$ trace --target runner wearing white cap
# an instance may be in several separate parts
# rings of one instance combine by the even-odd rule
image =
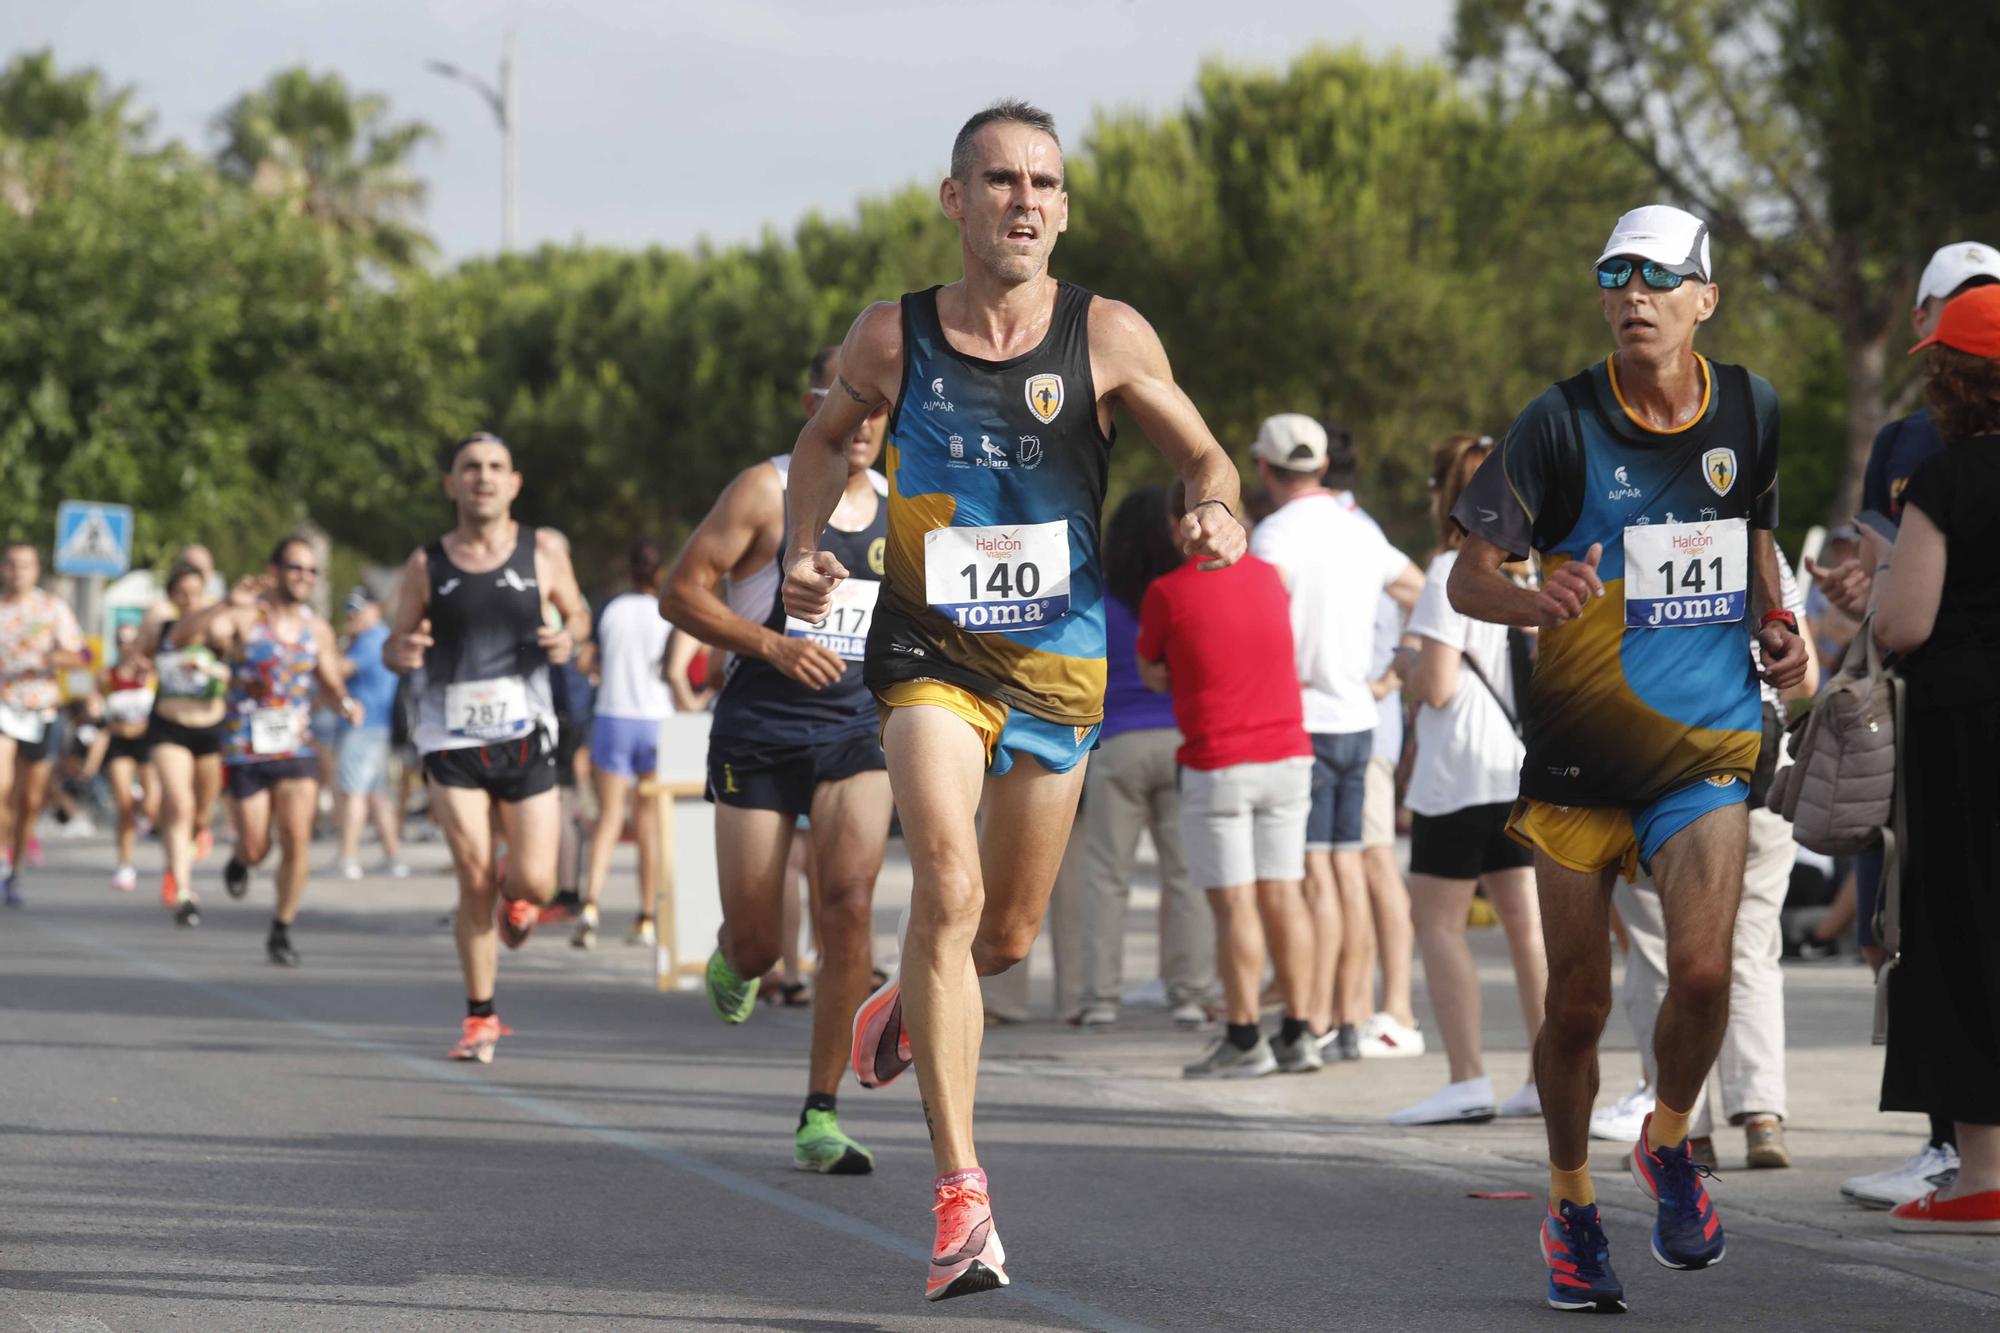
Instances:
[[[1722,1259],[1724,1232],[1686,1144],[1689,1114],[1719,1050],[1729,1007],[1733,931],[1746,863],[1748,785],[1761,744],[1761,708],[1751,640],[1762,650],[1765,677],[1781,690],[1801,680],[1808,662],[1793,614],[1784,610],[1776,555],[1778,415],[1775,391],[1743,368],[1710,363],[1694,351],[1695,332],[1718,308],[1705,222],[1657,204],[1621,217],[1595,268],[1601,309],[1616,338],[1612,356],[1536,398],[1466,488],[1451,515],[1470,535],[1447,581],[1452,607],[1474,619],[1539,628],[1538,654],[1525,713],[1526,758],[1509,832],[1534,847],[1550,986],[1534,1057],[1551,1154],[1551,1199],[1542,1230],[1548,1304],[1559,1309],[1623,1310],[1586,1161],[1599,1038],[1610,1009],[1609,899],[1614,875],[1648,868],[1659,886],[1667,939],[1668,992],[1656,1031],[1657,1103],[1628,1159],[1634,1178],[1658,1203],[1650,1251],[1664,1267],[1698,1270]],[[1499,567],[1534,550],[1543,557],[1541,589],[1520,588]]]

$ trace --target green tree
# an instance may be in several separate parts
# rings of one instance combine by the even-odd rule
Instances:
[[[1988,59],[2000,29],[1991,0],[1942,0],[1919,15],[1877,0],[1459,0],[1455,52],[1462,63],[1490,74],[1496,87],[1559,94],[1598,122],[1671,200],[1708,218],[1718,238],[1720,272],[1739,300],[1773,292],[1827,322],[1836,331],[1845,404],[1830,517],[1852,513],[1872,434],[1909,402],[1910,376],[1895,355],[1920,266],[1938,245],[1969,236],[2000,240],[2000,92]]]
[[[408,164],[413,150],[436,134],[421,122],[390,123],[387,100],[376,94],[352,92],[338,74],[316,75],[301,66],[278,72],[260,89],[243,95],[218,116],[214,126],[222,142],[215,161],[225,175],[336,231],[363,254],[393,266],[408,266],[434,252],[434,244],[415,222],[426,191]]]
[[[1364,502],[1412,550],[1427,543],[1425,478],[1431,446],[1446,433],[1469,428],[1497,432],[1544,386],[1604,352],[1606,339],[1580,252],[1641,174],[1614,156],[1601,130],[1538,98],[1511,105],[1468,94],[1438,65],[1373,59],[1356,50],[1311,50],[1280,71],[1211,64],[1202,70],[1191,106],[1163,122],[1135,115],[1099,119],[1071,166],[1073,232],[1057,250],[1057,269],[1138,307],[1160,331],[1181,380],[1221,441],[1240,459],[1262,416],[1294,409],[1333,419],[1355,431],[1365,464]],[[1121,483],[1160,474],[1144,449],[1122,451],[1116,464]]]

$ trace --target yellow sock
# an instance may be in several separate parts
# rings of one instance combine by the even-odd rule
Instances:
[[[1646,1131],[1647,1148],[1652,1149],[1678,1146],[1687,1138],[1691,1112],[1671,1109],[1664,1101],[1657,1100]]]
[[[1560,1168],[1551,1163],[1551,1200],[1557,1204],[1567,1201],[1581,1208],[1595,1203],[1595,1194],[1587,1162],[1583,1165],[1573,1169]]]

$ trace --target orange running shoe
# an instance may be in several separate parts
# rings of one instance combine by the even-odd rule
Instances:
[[[512,1034],[512,1029],[501,1023],[497,1016],[464,1018],[461,1038],[449,1053],[449,1058],[458,1061],[476,1061],[480,1063],[491,1063],[498,1040],[503,1036]]]
[[[926,1300],[937,1301],[993,1290],[1010,1284],[1004,1269],[1005,1255],[992,1218],[985,1173],[975,1167],[941,1176],[935,1184],[936,1235],[926,1286]]]
[[[853,1024],[850,1061],[857,1079],[864,1088],[878,1088],[890,1083],[909,1067],[913,1059],[902,1016],[899,976],[891,976],[857,1009]]]
[[[194,845],[194,860],[199,861],[205,859],[213,848],[213,834],[209,828],[203,827],[196,835]]]
[[[176,879],[173,873],[169,870],[163,874],[161,886],[161,901],[163,906],[172,909],[178,905],[180,897]]]
[[[510,949],[518,949],[528,938],[539,919],[540,909],[535,903],[525,899],[509,899],[502,902],[498,922],[501,941]]]

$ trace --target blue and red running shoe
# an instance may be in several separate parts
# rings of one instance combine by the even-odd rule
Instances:
[[[1647,1128],[1652,1117],[1648,1113],[1630,1160],[1631,1173],[1641,1188],[1658,1203],[1652,1240],[1652,1254],[1658,1263],[1673,1270],[1697,1270],[1721,1262],[1726,1246],[1722,1225],[1702,1180],[1713,1174],[1710,1168],[1693,1163],[1687,1141],[1676,1146],[1648,1149]]]
[[[1565,1201],[1558,1206],[1553,1200],[1541,1230],[1541,1249],[1550,1272],[1546,1304],[1557,1310],[1614,1313],[1627,1311],[1622,1288],[1608,1261],[1608,1246],[1596,1204],[1581,1206]]]

